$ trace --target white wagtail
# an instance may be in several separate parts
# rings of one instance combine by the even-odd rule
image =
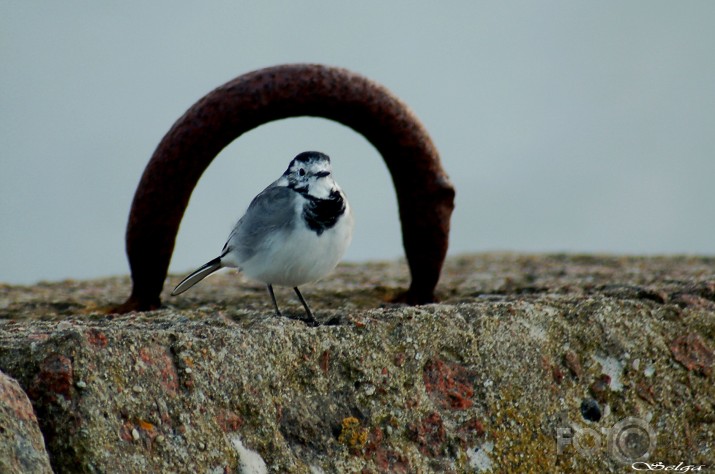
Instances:
[[[207,276],[223,267],[236,267],[250,278],[266,284],[277,315],[281,315],[273,290],[274,284],[293,288],[305,309],[309,323],[316,324],[313,314],[297,286],[317,281],[333,270],[344,253],[352,238],[353,220],[351,209],[345,195],[332,176],[330,158],[323,153],[310,151],[297,155],[280,178],[272,183],[254,198],[246,212],[233,229],[220,255],[196,270],[177,285],[171,295],[177,295],[187,290]]]

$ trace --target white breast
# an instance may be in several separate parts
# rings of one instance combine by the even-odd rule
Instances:
[[[262,246],[265,250],[257,253],[250,259],[240,264],[241,270],[250,278],[265,283],[293,287],[317,281],[332,271],[343,256],[352,239],[353,217],[349,204],[345,200],[346,210],[335,225],[318,235],[307,227],[302,219],[297,219],[295,227],[274,234],[269,245]],[[302,210],[303,201],[296,204]]]

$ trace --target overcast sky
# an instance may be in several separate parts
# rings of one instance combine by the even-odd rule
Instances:
[[[346,67],[382,83],[409,104],[425,124],[457,189],[450,254],[490,251],[656,254],[715,254],[715,156],[715,1],[507,1],[415,2],[409,1],[301,2],[26,2],[0,1],[0,282],[17,283],[128,274],[123,237],[132,197],[144,167],[159,141],[177,118],[204,94],[238,75],[262,67],[295,62],[315,62]],[[361,136],[343,126],[320,119],[300,118],[271,123],[252,131],[225,149],[202,177],[183,220],[170,270],[181,274],[216,256],[233,226],[255,194],[279,176],[296,153],[314,148],[332,156],[335,176],[349,196],[356,215],[356,234],[346,258],[354,262],[403,256],[394,192],[380,155]]]

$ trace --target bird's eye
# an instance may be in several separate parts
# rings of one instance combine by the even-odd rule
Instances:
[[[299,169],[299,174],[300,176],[304,176],[305,174],[305,170],[302,168]]]

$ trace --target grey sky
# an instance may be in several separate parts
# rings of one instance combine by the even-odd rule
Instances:
[[[0,281],[18,283],[128,273],[123,238],[130,202],[145,164],[169,126],[193,103],[210,90],[240,74],[261,67],[290,62],[316,62],[346,67],[380,82],[410,104],[430,132],[457,190],[450,254],[492,250],[622,253],[714,253],[715,101],[715,2],[610,1],[584,2],[570,0],[555,2],[403,2],[178,2],[0,2]],[[403,254],[394,194],[382,159],[364,139],[345,127],[319,119],[302,118],[273,123],[255,130],[228,147],[213,163],[196,188],[179,234],[170,271],[182,273],[215,256],[253,195],[282,173],[290,159],[301,150],[316,149],[332,155],[335,174],[355,208],[357,229],[347,260],[394,258]]]

